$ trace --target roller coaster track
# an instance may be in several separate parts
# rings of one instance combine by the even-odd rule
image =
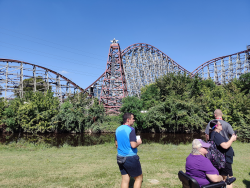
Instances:
[[[62,75],[50,69],[41,66],[26,62],[17,60],[8,59],[4,59],[0,58],[0,82],[1,88],[0,90],[2,94],[5,98],[10,99],[14,97],[14,94],[18,95],[19,94],[22,98],[24,91],[24,87],[32,87],[33,91],[46,90],[51,89],[55,95],[59,97],[60,101],[63,101],[64,98],[72,94],[82,92],[85,90],[83,89],[69,79]],[[24,82],[25,77],[27,79],[32,78],[31,82],[28,83]]]
[[[215,58],[202,64],[192,72],[190,72],[181,66],[163,52],[151,45],[143,43],[137,43],[127,47],[122,51],[117,46],[115,54],[111,55],[111,51],[109,53],[106,71],[95,81],[85,89],[83,89],[79,86],[64,76],[48,68],[33,64],[21,61],[9,59],[0,59],[0,88],[2,95],[6,98],[14,97],[14,94],[18,93],[22,97],[24,92],[24,79],[33,78],[31,83],[29,83],[29,87],[33,87],[33,91],[36,91],[42,88],[52,89],[55,95],[59,97],[61,101],[66,97],[73,93],[86,92],[91,96],[96,97],[99,99],[105,95],[111,99],[114,94],[112,94],[113,87],[124,88],[123,92],[116,89],[116,94],[119,99],[119,106],[115,109],[119,109],[120,103],[120,98],[125,95],[134,96],[140,96],[141,88],[156,81],[154,80],[165,74],[171,73],[184,72],[192,77],[198,74],[203,79],[212,79],[218,84],[224,84],[241,75],[250,72],[250,46],[247,46],[247,50],[221,57]],[[127,85],[124,87],[119,87],[119,84],[123,78],[119,78],[119,74],[126,79],[122,81]],[[111,78],[114,71],[118,72],[115,79]],[[117,45],[113,42],[109,47],[113,50],[112,45]],[[116,104],[113,99],[112,104],[114,108]],[[107,105],[106,109],[110,108]],[[112,86],[111,82],[115,84]]]
[[[182,72],[191,73],[181,66],[169,57],[164,53],[158,49],[151,45],[143,43],[138,43],[130,46],[125,49],[121,52],[125,74],[126,79],[128,87],[128,95],[133,96],[131,95],[140,96],[140,91],[142,87],[151,83],[155,82],[155,79],[165,74],[172,73]]]
[[[250,46],[247,46],[247,50],[236,53],[229,55],[216,58],[213,59],[204,63],[198,67],[192,72],[190,72],[181,66],[169,57],[164,53],[158,49],[151,45],[143,43],[137,43],[128,47],[121,52],[121,56],[127,85],[127,91],[129,96],[140,96],[140,92],[141,88],[155,81],[155,79],[165,74],[171,73],[175,73],[179,72],[188,74],[192,77],[198,74],[204,79],[210,79],[214,80],[218,84],[224,84],[230,81],[235,78],[239,78],[240,75],[250,72]],[[105,71],[98,79],[85,89],[85,92],[87,92],[92,96],[99,98],[102,90],[102,86],[105,74]]]
[[[199,74],[202,78],[203,79],[210,79],[214,80],[215,83],[220,84],[224,84],[230,81],[235,78],[239,78],[241,74],[244,74],[250,72],[250,54],[249,56],[250,49],[250,45],[249,47],[248,45],[247,50],[236,53],[229,55],[216,58],[213,59],[204,63],[195,69],[191,74],[192,77],[197,74]]]
[[[127,81],[128,95],[132,96],[133,95],[140,96],[140,89],[144,86],[148,84],[152,83],[156,80],[154,79],[171,72],[185,72],[190,75],[190,72],[181,66],[169,57],[164,53],[158,49],[151,45],[143,43],[138,43],[130,46],[124,49],[121,53],[122,60],[124,68],[126,81]],[[98,79],[85,89],[90,95],[99,98],[101,92],[105,71]]]

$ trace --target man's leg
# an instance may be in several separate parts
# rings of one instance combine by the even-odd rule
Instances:
[[[134,184],[134,188],[141,188],[141,186],[143,178],[143,174],[139,175],[141,176],[134,177],[135,181]]]
[[[128,174],[124,174],[126,175],[122,175],[122,179],[121,188],[128,188],[129,187],[130,177]]]

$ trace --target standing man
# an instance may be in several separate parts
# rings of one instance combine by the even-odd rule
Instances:
[[[122,179],[121,188],[127,188],[129,187],[130,177],[134,177],[135,181],[134,184],[134,188],[140,188],[142,183],[143,178],[141,166],[139,159],[139,157],[137,154],[137,148],[141,143],[142,145],[142,141],[140,138],[136,140],[135,128],[131,127],[134,123],[134,115],[131,113],[125,113],[123,116],[123,125],[119,126],[116,130],[115,137],[115,142],[118,154],[117,155],[117,161],[122,177]]]
[[[215,119],[219,121],[222,125],[222,131],[221,129],[220,134],[228,140],[229,140],[229,135],[233,135],[234,133],[234,132],[231,125],[227,122],[222,119],[222,117],[223,115],[221,110],[220,109],[216,109],[214,112],[214,115]],[[210,123],[212,120],[208,123],[208,124],[205,131],[206,139],[207,140],[209,140],[209,133],[210,127]]]

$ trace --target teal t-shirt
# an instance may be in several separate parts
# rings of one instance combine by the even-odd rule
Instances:
[[[118,145],[117,150],[119,156],[121,156],[125,157],[130,156],[137,155],[137,148],[132,148],[130,142],[132,141],[136,142],[136,137],[135,130],[133,127],[126,125],[120,125],[116,130],[115,136],[115,140],[116,140]]]

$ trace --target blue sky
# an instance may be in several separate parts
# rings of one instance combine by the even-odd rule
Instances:
[[[201,64],[211,59],[245,50],[246,45],[250,45],[250,0],[212,0],[208,1],[200,0],[158,0],[154,1],[144,0],[128,0],[124,1],[98,0],[86,1],[82,0],[0,0],[0,58],[6,58],[19,60],[43,66],[58,72],[70,79],[84,89],[93,82],[105,71],[110,41],[114,38],[118,39],[122,50],[135,43],[147,43],[159,49],[186,69],[192,71]]]

